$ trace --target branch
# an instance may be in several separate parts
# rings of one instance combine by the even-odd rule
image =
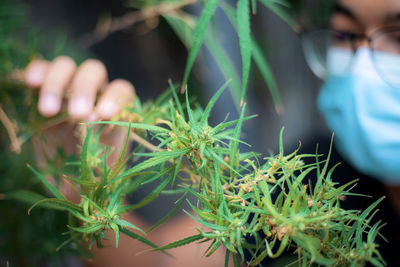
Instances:
[[[11,142],[11,151],[13,151],[20,155],[21,151],[21,147],[22,143],[20,139],[17,136],[17,125],[10,120],[4,111],[1,105],[0,106],[0,120],[6,129]]]
[[[139,22],[151,19],[152,18],[175,11],[189,5],[194,4],[197,0],[185,0],[180,3],[176,4],[168,3],[163,3],[159,5],[152,8],[136,11],[130,12],[118,18],[112,19],[111,23],[105,27],[97,27],[94,32],[84,35],[81,40],[81,46],[84,48],[88,48],[98,43],[106,38],[111,34],[117,31],[126,29]]]
[[[155,152],[155,151],[157,147],[152,144],[138,135],[132,131],[130,134],[130,138],[138,143],[142,145],[151,151]],[[160,151],[164,149],[159,148],[158,150]]]

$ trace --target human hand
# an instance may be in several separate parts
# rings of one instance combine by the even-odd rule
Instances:
[[[66,113],[68,119],[55,122],[42,130],[46,140],[45,144],[36,140],[34,144],[39,166],[45,167],[46,159],[54,157],[58,148],[62,148],[68,154],[78,151],[79,138],[75,134],[78,122],[103,120],[108,120],[120,112],[122,106],[132,102],[135,95],[134,87],[130,82],[120,79],[109,82],[105,66],[100,60],[89,59],[85,61],[78,67],[72,58],[65,56],[61,56],[50,62],[38,59],[31,62],[26,69],[25,83],[34,90],[39,90],[38,110],[40,114],[46,117],[53,117],[62,112]],[[102,142],[119,150],[123,145],[125,140],[123,136],[127,133],[119,129],[115,129],[111,131],[105,131],[101,138]],[[113,156],[110,156],[108,162],[113,162]]]
[[[77,121],[82,120],[93,121],[99,119],[109,119],[120,111],[120,106],[127,103],[133,99],[134,95],[134,87],[127,81],[119,79],[109,83],[106,69],[104,65],[101,61],[93,59],[89,59],[85,61],[78,67],[71,57],[61,56],[51,62],[40,60],[34,60],[27,66],[25,79],[28,86],[40,90],[38,108],[39,112],[44,116],[51,117],[59,113],[62,107],[64,95],[69,94],[67,109],[70,118]],[[96,97],[101,91],[101,95],[96,105]]]

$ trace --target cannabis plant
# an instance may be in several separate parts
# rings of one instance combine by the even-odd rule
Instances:
[[[282,128],[279,143],[279,154],[265,157],[255,152],[242,152],[238,144],[250,146],[241,139],[242,124],[255,116],[246,115],[245,94],[249,78],[250,64],[252,57],[273,91],[275,86],[267,64],[250,32],[250,10],[256,11],[257,2],[267,6],[290,23],[290,19],[281,9],[282,1],[252,0],[238,0],[234,7],[223,0],[199,1],[203,6],[203,11],[198,18],[185,12],[181,1],[135,1],[139,8],[150,8],[154,14],[164,16],[190,50],[182,81],[177,84],[170,83],[170,88],[155,101],[142,103],[138,97],[129,105],[122,107],[122,111],[113,120],[85,123],[86,133],[81,135],[82,141],[81,153],[77,159],[69,158],[60,151],[56,159],[49,159],[47,170],[27,165],[38,183],[42,184],[45,190],[39,192],[30,190],[12,190],[2,193],[2,198],[15,199],[31,205],[27,212],[33,215],[44,208],[58,210],[68,217],[66,224],[68,229],[58,247],[78,248],[83,254],[95,244],[100,248],[106,231],[114,231],[117,248],[120,235],[126,235],[149,246],[147,253],[161,252],[170,255],[168,250],[194,242],[212,241],[204,254],[210,257],[220,246],[226,250],[225,266],[233,259],[235,267],[244,262],[250,266],[259,266],[265,258],[276,258],[288,251],[296,253],[298,265],[359,266],[370,263],[376,266],[384,266],[385,262],[380,255],[375,241],[384,225],[381,221],[372,224],[372,219],[377,212],[375,208],[383,198],[376,201],[364,211],[341,209],[341,200],[350,194],[356,180],[340,186],[332,179],[335,167],[328,169],[330,155],[312,154],[300,154],[300,148],[288,154],[284,152]],[[203,109],[197,103],[190,99],[186,84],[202,43],[206,45],[214,55],[228,81],[220,88]],[[184,202],[188,202],[193,212],[185,211],[187,215],[204,227],[197,229],[198,234],[161,246],[146,238],[147,233],[160,226],[179,210]],[[238,33],[242,63],[242,70],[239,76],[216,38],[218,33],[207,30],[218,7],[225,13]],[[163,218],[149,229],[141,229],[132,222],[122,219],[124,214],[146,206],[168,189],[168,194],[176,194],[178,200],[176,206]],[[229,87],[240,111],[239,118],[230,121],[228,115],[225,120],[215,125],[210,125],[209,116],[219,97]],[[110,147],[100,142],[101,133],[111,127],[124,127],[126,131],[125,145],[121,151],[115,151]],[[33,108],[28,114],[34,116],[23,130],[30,135],[21,135],[13,128],[9,128],[8,136],[16,142],[15,147],[21,147],[21,138],[38,134],[41,125],[49,122],[38,116]],[[155,181],[159,182],[155,189],[136,204],[127,204],[123,201],[127,195],[134,194],[144,185]],[[72,184],[80,196],[79,203],[69,201],[59,190],[60,178]],[[109,163],[109,155],[116,152],[120,154],[117,162]],[[7,115],[2,113],[2,122],[7,127],[10,121]],[[49,174],[56,178],[56,183],[50,183],[46,178]],[[24,98],[34,103],[35,95]],[[279,99],[276,92],[272,91],[274,97],[279,105]],[[179,95],[179,91],[184,94],[184,102]],[[194,201],[187,200],[189,195],[194,197]],[[165,8],[178,4],[178,8]],[[306,163],[306,159],[312,159],[313,163]],[[132,141],[133,149],[129,148]]]

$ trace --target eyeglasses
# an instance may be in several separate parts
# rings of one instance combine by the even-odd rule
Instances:
[[[370,49],[371,59],[376,70],[383,80],[395,87],[400,89],[400,27],[390,27],[375,32],[369,36],[327,29],[321,29],[305,32],[302,36],[302,44],[305,57],[308,64],[313,72],[319,77],[324,79],[331,74],[344,74],[350,70],[356,51],[367,42]]]

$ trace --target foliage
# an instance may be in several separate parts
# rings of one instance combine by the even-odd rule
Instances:
[[[290,19],[282,9],[283,1],[260,1],[238,0],[235,7],[222,1],[210,0],[203,2],[203,10],[198,18],[180,9],[176,12],[162,15],[190,49],[186,68],[181,86],[175,86],[171,83],[170,89],[153,102],[142,103],[138,98],[111,121],[87,123],[87,134],[82,137],[83,142],[79,159],[69,159],[60,152],[61,163],[56,160],[48,161],[48,170],[40,170],[36,167],[27,166],[36,178],[31,188],[22,189],[17,186],[5,187],[2,196],[8,201],[16,199],[23,203],[32,204],[27,213],[44,215],[43,210],[37,207],[66,211],[69,216],[62,221],[68,228],[68,236],[59,244],[68,248],[77,248],[85,254],[84,241],[89,243],[89,250],[96,241],[99,248],[107,230],[114,231],[117,248],[121,233],[144,243],[154,250],[167,254],[169,249],[195,242],[212,241],[205,255],[210,256],[221,246],[226,249],[226,267],[232,253],[235,266],[245,259],[245,253],[251,253],[250,266],[258,266],[265,257],[276,258],[292,247],[297,254],[299,265],[360,266],[368,262],[376,266],[384,266],[384,261],[379,254],[375,241],[383,224],[379,222],[369,225],[381,198],[364,211],[345,210],[340,207],[340,200],[350,193],[355,181],[342,185],[337,184],[331,179],[334,169],[328,169],[329,155],[324,161],[318,153],[314,155],[299,154],[297,150],[286,156],[283,147],[283,129],[281,133],[279,154],[259,160],[260,156],[254,152],[240,152],[239,143],[247,145],[241,138],[241,130],[243,123],[255,116],[246,116],[245,92],[248,82],[252,57],[272,90],[276,89],[268,66],[250,31],[250,10],[257,10],[257,3],[265,5],[291,24]],[[144,237],[146,232],[131,222],[121,219],[123,214],[147,205],[170,185],[179,199],[178,205],[147,232],[161,225],[178,210],[189,193],[197,199],[195,203],[189,203],[195,214],[185,213],[206,228],[199,229],[197,234],[160,247]],[[203,43],[209,48],[228,80],[211,99],[204,109],[190,100],[186,89],[183,105],[177,94],[177,87],[185,88],[193,65]],[[207,31],[209,25],[213,26],[213,17],[218,7],[225,13],[238,33],[242,63],[241,82],[218,40],[218,32]],[[240,118],[229,121],[225,120],[214,126],[209,124],[210,113],[223,91],[230,87],[240,110]],[[32,105],[27,105],[25,116],[14,108],[10,108],[18,121],[24,140],[39,133],[41,125],[48,122],[36,114]],[[108,127],[126,127],[127,133],[125,145],[121,151],[114,151],[100,142],[101,132]],[[79,203],[69,202],[56,186],[48,182],[45,176],[61,177],[74,185],[81,198]],[[123,201],[126,195],[133,194],[145,184],[159,181],[158,186],[138,203],[126,206]],[[2,99],[11,99],[16,82],[9,79],[14,66],[7,68],[7,74],[1,81],[11,89],[2,95]],[[108,155],[119,152],[119,159],[113,164],[108,163]],[[155,6],[180,1],[153,1]],[[35,95],[20,96],[34,104]],[[304,158],[315,158],[315,164],[304,164]],[[136,146],[133,151],[128,150],[130,140],[135,140]],[[44,189],[34,190],[38,183],[43,185]],[[279,98],[273,90],[273,95],[279,105]],[[23,174],[24,179],[30,175]],[[14,157],[7,160],[13,162]]]
[[[122,151],[118,162],[109,168],[106,161],[107,149],[98,144],[98,132],[89,131],[82,148],[79,178],[68,178],[76,184],[82,199],[79,206],[69,202],[50,184],[45,184],[54,197],[38,201],[32,207],[50,203],[68,211],[72,215],[84,223],[79,227],[69,226],[72,236],[76,235],[87,241],[100,243],[106,229],[113,229],[118,247],[119,232],[130,233],[129,228],[144,232],[133,224],[121,219],[122,214],[136,209],[149,203],[170,183],[178,194],[185,192],[191,194],[197,199],[196,204],[189,203],[196,215],[187,214],[205,227],[207,231],[198,229],[199,234],[159,247],[143,237],[138,239],[157,250],[163,251],[197,241],[213,240],[205,255],[210,256],[219,246],[224,246],[229,253],[239,256],[244,262],[244,251],[248,250],[252,256],[249,266],[256,266],[266,257],[276,258],[289,247],[294,247],[303,266],[313,263],[336,266],[351,265],[357,266],[369,261],[379,267],[384,265],[374,241],[383,225],[380,221],[372,226],[368,225],[376,212],[374,208],[382,199],[378,200],[362,213],[353,210],[347,211],[340,207],[340,199],[346,196],[355,181],[339,186],[330,179],[334,169],[327,170],[329,157],[323,162],[319,162],[321,155],[301,155],[296,151],[288,155],[284,155],[281,131],[280,154],[265,158],[266,162],[260,164],[256,153],[240,153],[238,146],[242,123],[250,118],[244,116],[245,104],[238,120],[222,122],[214,127],[208,125],[208,116],[218,97],[225,88],[226,83],[210,101],[205,110],[192,109],[186,93],[186,105],[182,106],[172,98],[160,103],[160,111],[167,105],[169,110],[150,124],[131,122],[97,122],[93,124],[108,124],[128,127],[128,136],[137,132],[144,138],[156,140],[159,144],[148,153],[136,152],[133,156],[145,158],[131,167],[123,164],[127,151],[127,144]],[[124,196],[139,189],[141,184],[150,182],[160,180],[160,185],[149,195],[137,204],[123,205]],[[305,165],[302,160],[307,157],[316,157],[315,164]],[[130,109],[129,114],[136,118],[135,109]],[[144,146],[151,147],[145,141]],[[42,181],[39,173],[35,172]]]

